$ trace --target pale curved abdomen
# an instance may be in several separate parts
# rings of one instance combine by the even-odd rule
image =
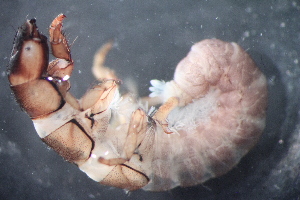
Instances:
[[[235,43],[229,43],[214,39],[208,39],[195,44],[187,56],[177,66],[173,81],[167,83],[162,95],[166,99],[172,96],[180,97],[180,106],[172,111],[167,119],[172,134],[166,134],[158,123],[154,123],[152,130],[148,131],[147,135],[139,148],[139,152],[143,157],[142,161],[135,160],[151,180],[143,189],[157,191],[170,189],[177,186],[189,186],[201,183],[213,177],[221,175],[229,171],[257,142],[265,126],[265,115],[267,103],[267,86],[266,79],[246,52]]]

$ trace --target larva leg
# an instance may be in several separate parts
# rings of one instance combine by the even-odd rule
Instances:
[[[100,163],[110,166],[119,165],[124,164],[127,160],[123,158],[118,158],[106,159],[102,157],[99,157],[98,160]]]
[[[145,112],[141,109],[137,109],[132,115],[130,122],[129,129],[128,129],[126,141],[124,146],[123,153],[122,157],[127,159],[131,158],[138,145],[140,144],[144,137],[147,125],[146,120],[146,116]]]
[[[63,20],[66,16],[62,14],[60,14],[53,20],[49,28],[50,39],[50,43],[53,56],[54,56],[58,59],[51,61],[48,67],[47,71],[47,75],[52,77],[61,79],[61,81],[67,81],[70,77],[74,67],[73,62],[72,58],[71,60],[71,55],[69,46],[64,34],[62,32]],[[69,86],[68,88],[65,89],[69,89]]]
[[[168,128],[168,125],[167,118],[169,114],[174,108],[178,106],[179,102],[178,98],[176,97],[170,97],[163,105],[159,107],[159,108],[153,117],[153,119],[157,121],[162,127],[165,133],[169,134],[172,133]]]
[[[149,178],[144,174],[140,168],[132,163],[128,162],[133,156],[136,149],[141,142],[144,138],[147,124],[146,119],[146,115],[142,109],[137,109],[132,115],[127,135],[123,151],[121,158],[105,159],[101,157],[97,160],[101,163],[111,166],[116,165],[113,169],[100,183],[105,185],[109,185],[126,189],[131,190],[135,190],[140,188],[144,186],[149,183]]]
[[[67,17],[63,14],[60,14],[53,20],[49,28],[50,38],[51,47],[53,55],[57,58],[66,60],[67,61],[71,61],[71,58],[70,49],[64,34],[62,32],[62,26],[63,26],[62,22],[65,17]]]
[[[123,154],[122,158],[117,158],[109,159],[99,158],[98,161],[102,163],[110,166],[115,165],[111,172],[99,183],[106,185],[117,187],[129,190],[136,190],[141,188],[148,184],[149,179],[143,172],[141,168],[127,161],[133,157],[134,152],[140,142],[143,140],[146,126],[146,115],[142,109],[137,109],[132,115],[127,135],[126,141],[124,147]]]
[[[80,105],[78,104],[78,100],[69,93],[70,85],[68,80],[70,77],[74,67],[71,57],[70,49],[67,41],[64,34],[62,33],[63,21],[66,16],[62,14],[60,14],[53,20],[49,28],[50,42],[52,53],[57,59],[50,62],[47,71],[48,76],[50,76],[51,80],[56,84],[59,91],[66,102],[67,102],[75,108],[80,110]]]
[[[66,15],[60,14],[54,19],[49,28],[51,49],[52,49],[53,55],[58,58],[49,64],[47,73],[53,77],[60,77],[59,81],[54,79],[59,91],[63,97],[65,101],[69,103],[73,107],[78,110],[83,111],[88,109],[94,107],[95,112],[99,112],[107,108],[110,101],[111,103],[112,98],[107,98],[109,93],[113,94],[115,89],[116,83],[114,76],[107,76],[101,80],[102,82],[98,84],[91,89],[79,100],[78,100],[69,92],[70,84],[68,80],[71,75],[73,68],[73,62],[71,58],[70,49],[67,41],[62,31],[62,22]],[[113,43],[107,43],[100,49],[95,59],[93,69],[96,66],[102,66],[106,55],[111,48]],[[99,109],[99,104],[105,104]],[[106,102],[99,102],[99,99],[101,99]],[[111,81],[106,79],[112,79]],[[111,75],[115,73],[112,72]],[[101,77],[96,77],[99,79]]]
[[[111,42],[108,42],[101,47],[100,48],[95,54],[94,59],[92,70],[93,73],[96,78],[97,79],[101,80],[106,79],[112,79],[117,80],[117,76],[116,76],[114,71],[113,70],[109,68],[104,66],[105,60],[107,55],[111,49],[113,45],[113,41],[109,41]]]
[[[107,109],[109,105],[112,101],[114,97],[116,91],[118,87],[118,83],[114,80],[106,80],[92,88],[80,99],[80,103],[82,110],[87,110],[85,109],[91,108],[91,113],[94,114],[98,113]]]
[[[116,165],[123,164],[131,158],[134,153],[134,152],[139,144],[143,140],[145,133],[147,125],[146,120],[146,116],[145,112],[141,109],[137,109],[132,115],[129,126],[126,139],[121,157],[122,158],[117,158],[109,159],[99,158],[99,162],[103,164],[110,165]]]

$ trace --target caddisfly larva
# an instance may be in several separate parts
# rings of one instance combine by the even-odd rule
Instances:
[[[95,56],[93,72],[99,82],[80,99],[75,99],[69,91],[70,85],[69,79],[73,69],[73,64],[68,43],[62,31],[62,22],[65,16],[61,14],[53,20],[50,26],[50,44],[53,54],[57,59],[48,64],[49,51],[46,37],[38,32],[35,19],[28,20],[18,29],[9,65],[9,79],[12,89],[19,104],[32,119],[37,132],[41,139],[65,159],[75,164],[91,178],[103,184],[131,190],[142,189],[156,191],[168,190],[178,186],[192,186],[228,172],[256,144],[265,126],[265,115],[267,103],[267,86],[265,77],[245,51],[235,43],[229,43],[216,39],[207,39],[193,45],[190,52],[177,66],[173,80],[168,82],[153,80],[149,100],[162,105],[150,115],[131,94],[121,95],[118,90],[120,81],[112,70],[103,66],[106,54],[111,47],[111,43],[106,44]]]

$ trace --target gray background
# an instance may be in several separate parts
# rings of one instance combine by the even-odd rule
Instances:
[[[0,104],[1,108],[0,123],[0,199],[126,199],[299,199],[300,191],[299,163],[300,159],[299,115],[300,75],[298,53],[300,49],[300,2],[284,0],[247,1],[227,0],[220,1],[216,0],[206,1],[202,0],[166,1],[155,0],[145,1],[122,0],[118,1],[78,1],[40,1],[32,0],[16,1],[2,0],[0,4],[1,17],[0,30],[0,52],[1,66],[0,87],[1,95]],[[94,52],[104,43],[110,39],[114,38],[117,44],[107,59],[107,65],[115,69],[122,80],[132,78],[138,83],[140,95],[148,95],[149,80],[156,78],[167,80],[171,79],[176,65],[186,54],[192,44],[203,39],[214,37],[228,41],[235,41],[248,51],[268,78],[269,88],[269,104],[266,130],[258,145],[228,174],[194,187],[186,188],[177,188],[170,191],[157,193],[140,190],[126,194],[123,190],[102,186],[88,178],[73,165],[66,162],[43,144],[35,132],[30,119],[22,112],[11,94],[6,76],[6,70],[16,29],[27,19],[36,17],[40,31],[48,35],[47,29],[52,19],[62,12],[67,15],[64,26],[71,42],[78,36],[72,47],[72,55],[75,62],[75,68],[72,79],[72,91],[77,97],[81,96],[94,80],[90,71]]]

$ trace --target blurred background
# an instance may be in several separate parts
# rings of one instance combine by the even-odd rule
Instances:
[[[300,38],[300,2],[289,0],[250,1],[222,0],[207,0],[163,1],[157,0],[141,1],[127,0],[113,1],[95,0],[83,1],[75,0],[57,1],[45,1],[29,0],[15,1],[3,0],[0,4],[1,17],[0,30],[0,59],[1,65],[0,88],[1,94],[0,105],[1,109],[0,122],[0,199],[54,199],[74,200],[91,199],[162,199],[166,200],[179,199],[299,199],[300,193],[300,122],[299,118],[300,100],[300,70],[299,66]],[[176,188],[167,192],[146,192],[142,190],[127,193],[120,189],[103,186],[90,179],[75,166],[68,163],[41,142],[34,129],[31,121],[15,102],[11,93],[6,75],[6,67],[8,63],[16,30],[27,19],[36,18],[39,30],[48,36],[48,26],[59,13],[64,13],[67,17],[64,23],[64,29],[71,43],[78,37],[71,47],[75,68],[71,80],[73,93],[79,98],[94,81],[90,68],[92,64],[94,52],[104,43],[111,39],[115,39],[115,45],[107,60],[107,65],[114,69],[122,80],[134,80],[138,86],[140,95],[148,95],[149,80],[154,79],[171,80],[177,64],[187,53],[194,43],[207,38],[217,38],[227,41],[234,41],[247,50],[267,77],[269,86],[269,103],[266,129],[258,145],[231,171],[227,174],[194,187],[184,188]]]

